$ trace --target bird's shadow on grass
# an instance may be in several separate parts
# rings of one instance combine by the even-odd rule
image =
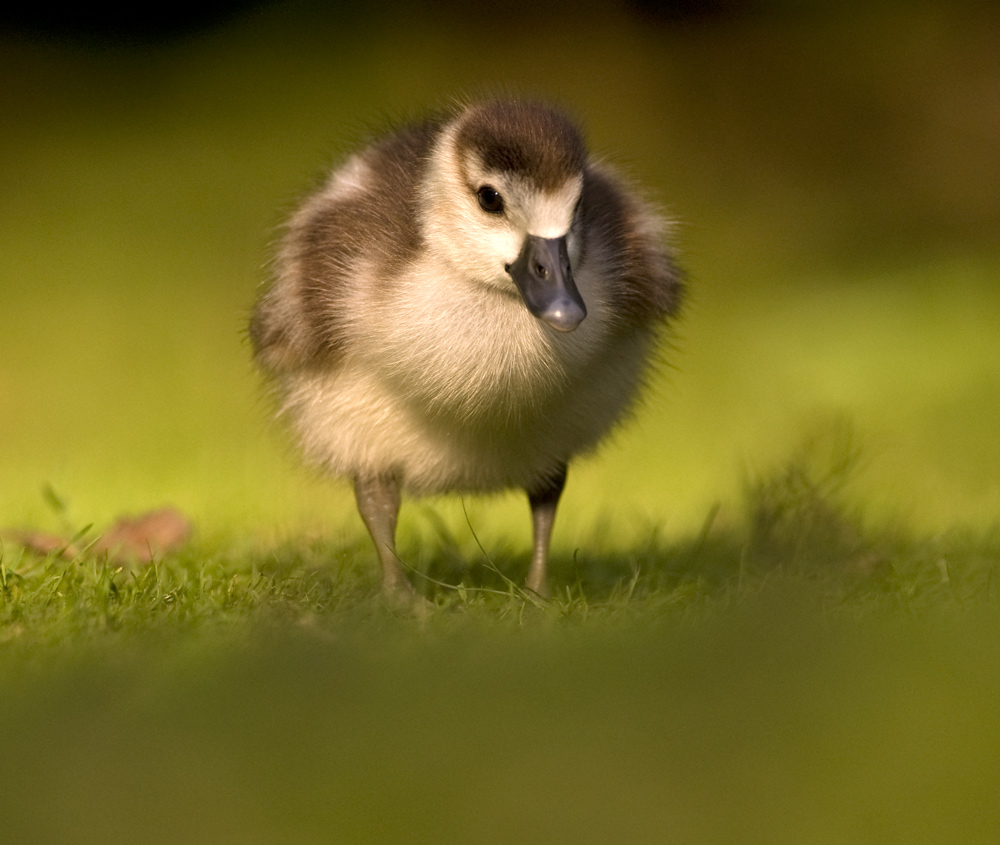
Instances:
[[[697,532],[669,537],[654,523],[635,533],[640,539],[627,546],[609,544],[604,538],[614,534],[595,525],[571,552],[558,552],[550,558],[551,602],[563,605],[615,606],[649,600],[685,608],[704,602],[737,600],[765,591],[777,581],[805,584],[827,605],[863,605],[888,601],[911,608],[966,600],[972,597],[996,600],[995,571],[1000,561],[1000,527],[984,532],[961,528],[928,537],[900,523],[867,520],[864,506],[852,498],[852,483],[861,469],[861,452],[850,437],[807,439],[783,461],[763,472],[747,475],[740,499],[710,508]],[[428,517],[436,526],[437,543],[417,551],[416,560],[407,561],[414,581],[425,594],[442,604],[467,600],[470,593],[503,594],[533,603],[537,598],[522,588],[528,565],[528,551],[510,544],[480,544],[473,524],[467,524],[476,544],[473,555],[431,511]]]

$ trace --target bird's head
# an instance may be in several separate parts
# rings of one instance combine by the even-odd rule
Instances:
[[[580,250],[574,225],[582,191],[586,153],[580,133],[564,115],[548,107],[520,102],[493,102],[465,108],[443,131],[429,169],[427,185],[431,211],[425,222],[425,233],[438,253],[467,277],[520,298],[532,315],[561,331],[573,331],[586,316],[586,307],[574,280],[572,268]]]

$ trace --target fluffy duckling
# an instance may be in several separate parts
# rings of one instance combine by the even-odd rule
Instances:
[[[257,363],[274,381],[282,410],[307,461],[353,482],[360,514],[374,541],[382,567],[384,591],[407,600],[416,595],[393,548],[400,495],[521,488],[528,493],[535,542],[526,587],[547,594],[546,560],[555,513],[571,458],[593,448],[629,409],[653,358],[660,327],[677,312],[682,292],[680,274],[663,239],[664,222],[588,154],[578,127],[559,110],[529,101],[499,100],[466,105],[379,139],[345,161],[291,218],[278,258],[276,276],[260,297],[251,320],[250,334]]]

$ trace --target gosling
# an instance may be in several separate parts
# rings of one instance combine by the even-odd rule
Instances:
[[[463,105],[385,136],[348,158],[290,219],[272,279],[259,298],[249,326],[255,360],[273,382],[283,416],[308,462],[353,483],[358,509],[377,549],[385,593],[403,601],[419,600],[395,553],[395,534],[401,494],[526,490],[533,521],[533,551],[526,586],[539,595],[548,595],[547,558],[556,510],[571,458],[592,449],[630,409],[655,356],[661,329],[678,311],[684,285],[665,240],[665,222],[588,153],[578,127],[561,111],[540,103],[498,100]]]

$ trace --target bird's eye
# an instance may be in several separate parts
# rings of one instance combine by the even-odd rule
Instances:
[[[488,185],[483,185],[478,189],[477,194],[480,206],[485,211],[494,214],[499,214],[503,212],[504,208],[503,199],[497,190]]]

